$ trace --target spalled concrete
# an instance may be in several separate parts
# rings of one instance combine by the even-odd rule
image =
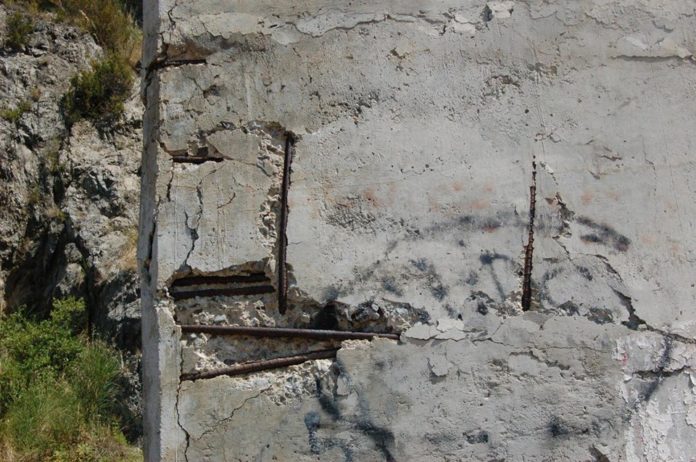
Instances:
[[[693,376],[696,330],[693,219],[696,215],[692,129],[696,119],[694,62],[696,7],[688,1],[396,1],[390,2],[162,1],[147,5],[145,53],[146,137],[141,225],[146,392],[149,460],[503,460],[688,461],[696,452]],[[401,340],[334,342],[181,334],[177,323],[294,327],[402,333]],[[180,374],[340,346],[337,358],[233,377],[179,381]]]

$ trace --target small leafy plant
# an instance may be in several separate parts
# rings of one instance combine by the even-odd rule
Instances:
[[[80,73],[71,79],[70,88],[63,98],[63,106],[67,124],[71,125],[81,119],[91,120],[99,128],[105,129],[112,126],[123,115],[125,102],[129,95],[133,84],[133,77],[132,72],[127,62],[117,55],[111,54],[103,59],[94,63],[91,69]]]

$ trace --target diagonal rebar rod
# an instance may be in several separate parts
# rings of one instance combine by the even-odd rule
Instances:
[[[338,348],[332,349],[314,351],[291,356],[255,361],[218,369],[209,371],[201,371],[181,374],[180,381],[215,378],[222,375],[233,376],[296,365],[310,360],[327,359],[335,358]]]

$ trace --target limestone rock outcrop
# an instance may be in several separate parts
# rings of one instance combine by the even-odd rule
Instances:
[[[140,161],[142,141],[142,110],[137,87],[127,105],[125,118],[111,133],[101,133],[85,120],[67,128],[61,110],[61,100],[73,76],[89,67],[103,52],[88,34],[56,21],[36,18],[26,46],[16,50],[3,48],[0,63],[0,99],[4,117],[0,119],[0,200],[4,206],[0,218],[0,309],[15,308],[22,305],[39,310],[46,308],[52,298],[73,295],[86,298],[95,328],[124,348],[135,350],[139,348],[139,304],[135,255]],[[7,18],[12,11],[0,5],[0,42],[4,42]]]

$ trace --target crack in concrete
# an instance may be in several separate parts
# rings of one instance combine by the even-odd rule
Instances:
[[[187,453],[190,446],[190,435],[186,429],[181,422],[181,416],[179,408],[179,402],[182,382],[178,380],[177,388],[175,406],[175,410],[177,418],[177,424],[185,434],[186,445],[184,451],[183,457],[185,462],[188,462],[188,457]],[[179,353],[179,375],[183,369],[183,355]]]
[[[641,402],[647,402],[657,390],[662,383],[665,377],[667,377],[681,373],[683,370],[687,369],[687,366],[671,371],[666,371],[666,369],[669,365],[673,348],[673,340],[667,337],[664,337],[664,341],[665,347],[655,368],[650,371],[636,371],[631,375],[643,378],[652,378],[654,379],[646,390],[639,396],[634,404],[635,409],[639,406]]]
[[[191,236],[192,240],[191,246],[183,262],[183,266],[190,266],[188,261],[195,249],[196,243],[199,239],[198,227],[200,223],[200,220],[203,214],[204,205],[202,187],[204,180],[213,174],[217,173],[218,169],[214,169],[202,177],[199,181],[196,187],[196,191],[198,202],[198,210],[193,221],[189,225],[189,217],[188,212],[184,209],[185,220],[185,224]]]
[[[178,59],[170,60],[165,57],[161,57],[152,61],[145,71],[144,80],[149,81],[154,73],[162,69],[173,67],[181,67],[189,65],[203,65],[207,64],[207,59]]]
[[[634,62],[655,63],[672,62],[690,64],[696,64],[696,61],[690,56],[683,58],[677,55],[663,56],[644,56],[622,55],[612,56],[611,59],[623,61]]]
[[[185,210],[183,210],[185,218],[184,223],[191,238],[192,243],[183,262],[182,266],[184,267],[189,266],[188,261],[194,251],[196,242],[199,238],[198,232],[196,227],[192,227],[188,224],[189,222],[189,217],[188,212]]]
[[[531,350],[522,350],[510,352],[508,356],[526,356],[540,363],[545,365],[549,368],[556,368],[563,371],[566,371],[570,369],[570,366],[566,365],[562,365],[557,361],[552,361],[542,358],[538,356]]]
[[[218,429],[216,427],[223,425],[234,418],[236,412],[243,408],[247,403],[253,399],[259,398],[262,394],[270,389],[272,385],[270,385],[265,388],[258,390],[258,393],[243,400],[241,404],[233,409],[227,417],[215,421],[215,427],[210,428],[201,433],[197,439],[201,440]]]

